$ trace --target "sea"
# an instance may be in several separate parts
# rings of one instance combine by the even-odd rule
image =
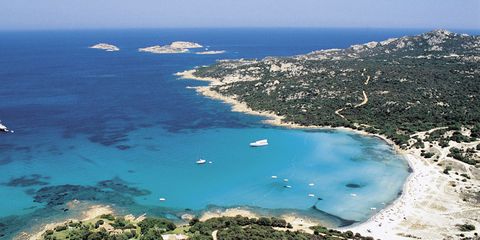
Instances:
[[[26,229],[33,229],[49,221],[71,217],[87,204],[108,204],[120,212],[165,217],[181,223],[183,214],[198,215],[203,212],[240,207],[265,215],[298,214],[319,220],[330,226],[343,226],[364,221],[398,198],[409,172],[408,162],[381,139],[340,130],[294,130],[265,124],[262,117],[233,112],[228,104],[201,96],[191,87],[207,85],[200,81],[180,79],[173,74],[199,66],[212,64],[221,59],[261,59],[268,56],[288,56],[308,53],[315,50],[347,47],[351,45],[426,32],[422,29],[339,29],[239,28],[235,29],[148,29],[29,31],[0,31],[0,121],[15,132],[0,134],[0,239],[9,239]],[[185,54],[155,54],[139,52],[137,48],[168,44],[174,41],[188,41],[200,43],[205,47]],[[88,47],[101,42],[117,45],[121,51],[109,52]],[[249,143],[261,139],[268,139],[269,146],[252,148]],[[195,51],[224,50],[222,55],[197,55]],[[195,164],[198,159],[206,159],[206,164]]]

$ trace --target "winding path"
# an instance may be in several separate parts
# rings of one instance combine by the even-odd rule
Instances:
[[[370,75],[368,76],[367,77],[367,78],[365,82],[364,81],[364,85],[368,85],[370,79]]]
[[[345,109],[343,108],[341,108],[337,110],[336,109],[335,114],[346,120],[346,118],[341,114],[339,113]]]
[[[354,108],[356,108],[364,105],[368,103],[368,97],[365,91],[363,91],[363,94],[364,100],[360,103],[354,106]]]
[[[218,230],[214,230],[212,233],[212,236],[213,240],[217,240],[217,236]]]
[[[354,108],[357,108],[362,106],[368,103],[368,97],[365,91],[363,91],[363,101],[360,103],[355,105]],[[335,112],[335,114],[343,119],[347,120],[345,116],[343,116],[340,112],[344,110],[345,108],[346,107],[338,109]],[[370,74],[365,81],[364,84],[364,85],[368,85],[369,83],[370,77],[371,79]]]

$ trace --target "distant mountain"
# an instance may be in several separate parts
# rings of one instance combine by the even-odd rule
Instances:
[[[446,30],[436,30],[416,36],[407,36],[399,38],[393,38],[378,42],[371,42],[359,45],[354,45],[346,49],[340,49],[336,51],[318,51],[302,56],[306,59],[320,59],[327,56],[336,57],[356,58],[371,57],[431,57],[443,57],[452,55],[456,57],[455,55],[470,56],[470,57],[477,56],[480,49],[480,37],[476,36],[470,36],[466,34],[459,34],[450,32]]]

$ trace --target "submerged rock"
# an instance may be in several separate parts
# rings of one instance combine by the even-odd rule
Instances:
[[[353,183],[349,183],[345,185],[346,187],[351,188],[361,188],[365,186],[363,185]]]
[[[124,181],[116,177],[115,179],[102,181],[95,186],[74,185],[68,184],[44,187],[35,192],[34,198],[34,202],[43,203],[47,204],[47,206],[58,206],[74,200],[80,200],[106,202],[123,206],[135,204],[134,197],[143,196],[150,194],[149,191],[128,186]]]
[[[3,185],[11,187],[24,187],[37,186],[41,186],[48,185],[49,183],[43,180],[48,180],[49,178],[50,177],[39,175],[41,174],[31,174],[33,175],[29,175],[16,178],[12,178],[9,182],[3,184]]]
[[[97,187],[99,187],[103,189],[109,189],[122,193],[134,196],[142,196],[149,195],[151,192],[147,190],[141,189],[136,188],[128,186],[126,182],[121,179],[117,177],[113,179],[101,181],[97,183]]]

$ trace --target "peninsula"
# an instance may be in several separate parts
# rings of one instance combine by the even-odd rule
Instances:
[[[89,47],[93,49],[98,49],[107,51],[109,52],[118,51],[120,50],[117,46],[105,43],[101,43],[97,44]]]
[[[189,52],[189,49],[196,48],[202,48],[203,46],[197,43],[191,42],[179,41],[175,41],[168,45],[162,46],[158,45],[144,48],[139,48],[140,53],[141,52],[148,52],[158,54],[170,54],[181,53],[185,53]]]
[[[155,240],[162,239],[166,240],[191,239],[264,239],[268,240],[287,239],[309,239],[313,240],[330,239],[340,239],[373,240],[373,238],[349,231],[342,232],[316,225],[306,225],[300,221],[288,221],[284,219],[272,217],[259,217],[254,215],[242,216],[243,212],[239,211],[232,211],[235,215],[227,214],[223,217],[212,214],[206,214],[200,218],[191,217],[185,224],[176,224],[167,219],[151,217],[144,214],[137,217],[130,215],[123,216],[116,214],[110,206],[94,205],[83,213],[84,217],[80,219],[70,219],[64,222],[49,224],[43,227],[39,232],[31,234],[25,232],[20,235],[22,239],[35,240],[89,239],[93,240],[110,239],[128,239]]]
[[[377,136],[392,144],[405,157],[413,171],[405,184],[402,195],[392,204],[365,223],[348,228],[354,231],[384,239],[404,239],[408,238],[445,239],[477,236],[473,230],[480,228],[480,135],[480,41],[480,37],[454,33],[444,30],[437,30],[414,36],[408,36],[352,46],[345,49],[329,49],[291,57],[270,57],[260,60],[222,60],[210,66],[205,66],[176,74],[183,78],[196,79],[210,82],[208,86],[195,87],[197,91],[206,96],[232,104],[233,110],[267,117],[270,124],[299,128],[336,128],[353,130],[359,133]]]

